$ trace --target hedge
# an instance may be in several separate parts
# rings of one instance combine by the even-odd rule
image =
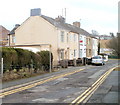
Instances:
[[[2,50],[2,55],[4,62],[4,71],[5,73],[7,69],[8,70],[10,71],[15,69],[19,72],[20,69],[25,68],[30,68],[28,69],[34,68],[35,72],[39,69],[43,68],[41,67],[44,66],[45,70],[49,70],[49,51],[43,51],[35,53],[31,51],[26,50],[19,48],[11,48],[3,47]],[[52,57],[51,61],[53,59],[53,55]]]
[[[109,55],[108,58],[115,59],[120,59],[120,57],[116,55]]]
[[[48,51],[42,51],[37,53],[38,55],[39,53],[41,65],[45,68],[44,69],[48,71],[50,67],[49,63],[50,65],[50,52]],[[51,54],[51,63],[52,65],[53,57],[52,52]]]

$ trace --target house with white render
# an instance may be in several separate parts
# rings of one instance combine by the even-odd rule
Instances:
[[[58,16],[58,17],[54,19],[52,18],[41,14],[41,9],[39,8],[37,9],[33,9],[32,8],[30,17],[24,21],[21,25],[14,30],[15,41],[15,45],[12,47],[20,47],[29,49],[33,49],[37,51],[47,50],[52,52],[53,54],[53,65],[57,65],[60,60],[68,59],[77,59],[81,57],[86,57],[85,51],[86,47],[85,48],[86,37],[85,35],[89,36],[89,33],[86,31],[77,26],[75,23],[72,25],[65,22],[65,18],[61,16]],[[83,40],[84,44],[83,46],[80,46],[80,40]],[[80,52],[80,50],[81,49],[85,52]],[[80,34],[82,37],[82,39],[80,39]],[[12,37],[12,34],[11,35]]]

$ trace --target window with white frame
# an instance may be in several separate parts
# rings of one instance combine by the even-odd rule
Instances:
[[[15,43],[15,36],[12,36],[12,43]]]
[[[82,49],[80,49],[80,59],[82,56]]]
[[[73,36],[74,35],[70,34],[70,41],[73,41]]]
[[[75,48],[74,53],[74,57],[76,57],[76,54],[77,50]]]
[[[79,39],[80,40],[82,40],[82,36],[80,34]]]
[[[67,42],[69,42],[69,34],[67,32]]]
[[[77,36],[78,35],[74,34],[74,42],[78,41],[77,40]]]
[[[86,47],[86,37],[84,37],[84,44]]]
[[[64,31],[61,31],[61,42],[64,42]]]
[[[64,51],[61,51],[60,53],[60,57],[63,61],[64,57]]]

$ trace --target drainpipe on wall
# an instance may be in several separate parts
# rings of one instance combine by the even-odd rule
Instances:
[[[98,47],[98,56],[100,53],[100,38],[99,36]]]
[[[10,46],[10,34],[8,34],[9,38],[8,37],[9,43],[9,48]]]
[[[80,34],[78,34],[78,58],[80,58],[80,44],[79,40]]]

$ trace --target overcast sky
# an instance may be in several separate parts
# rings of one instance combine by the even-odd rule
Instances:
[[[11,30],[14,26],[16,24],[20,24],[24,22],[30,15],[30,9],[37,8],[41,8],[41,10],[42,14],[53,18],[57,17],[58,15],[62,15],[62,9],[65,8],[66,8],[66,22],[71,24],[75,21],[80,21],[81,23],[81,28],[82,28],[91,33],[91,30],[95,30],[100,34],[108,34],[108,36],[110,32],[113,32],[115,35],[118,31],[118,1],[120,0],[0,0],[0,25],[1,25],[5,27],[9,30]]]

